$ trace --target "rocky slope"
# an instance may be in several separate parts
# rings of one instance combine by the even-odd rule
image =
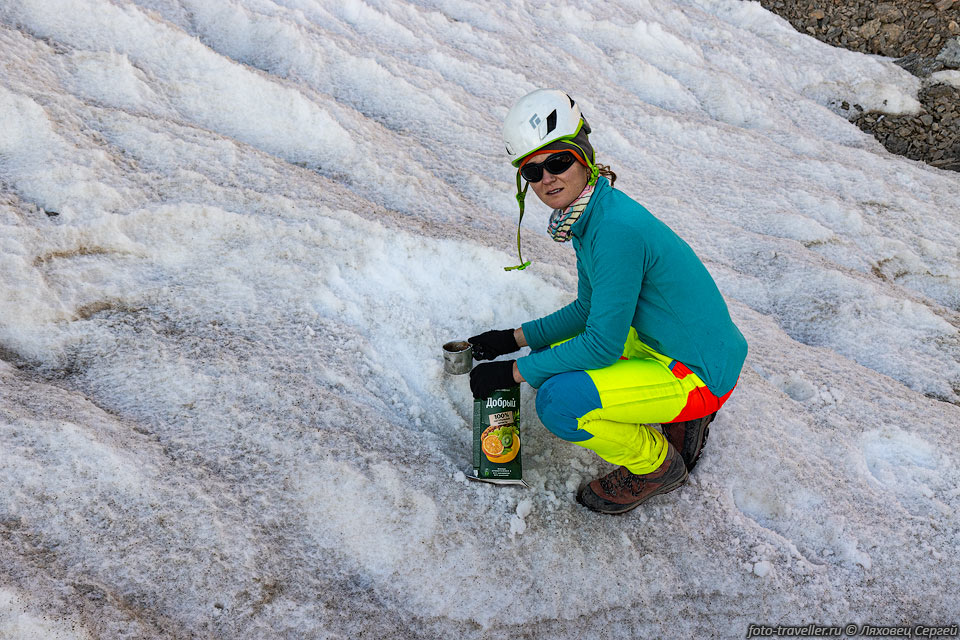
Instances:
[[[850,119],[863,130],[872,133],[889,151],[945,169],[960,171],[960,72],[954,71],[960,69],[960,0],[899,0],[895,3],[857,0],[759,0],[762,6],[786,19],[797,29],[832,45],[895,58],[902,67],[924,79],[924,86],[918,95],[922,108],[918,114],[906,116],[894,116],[862,111],[858,105],[845,105],[850,111]]]

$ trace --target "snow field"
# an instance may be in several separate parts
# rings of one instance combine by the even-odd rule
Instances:
[[[15,638],[22,640],[86,640],[92,637],[82,629],[78,629],[75,622],[69,626],[62,621],[52,622],[47,618],[42,616],[36,616],[30,613],[22,595],[4,588],[0,593],[0,632],[4,637]]]
[[[513,637],[521,624],[531,638],[742,636],[749,622],[953,623],[956,615],[958,470],[954,431],[960,420],[959,185],[954,175],[890,156],[836,113],[843,100],[896,113],[915,108],[917,81],[891,62],[817,44],[753,3],[707,0],[526,6],[514,3],[281,0],[24,1],[0,6],[0,407],[0,554],[0,632],[28,637],[357,637]],[[533,389],[523,389],[525,491],[469,483],[471,400],[466,378],[442,374],[440,344],[549,313],[576,295],[572,251],[544,238],[545,210],[531,201],[523,229],[525,273],[502,271],[516,260],[513,173],[501,154],[500,121],[514,99],[543,84],[565,88],[584,106],[600,160],[615,167],[622,187],[685,237],[713,272],[752,348],[738,389],[712,428],[708,450],[687,486],[621,518],[594,518],[572,500],[578,486],[608,469],[591,453],[552,437],[536,419]]]

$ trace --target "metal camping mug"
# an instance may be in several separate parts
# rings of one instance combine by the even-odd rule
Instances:
[[[464,341],[452,341],[443,345],[444,370],[448,373],[458,375],[471,372],[473,362],[472,347],[471,343]]]

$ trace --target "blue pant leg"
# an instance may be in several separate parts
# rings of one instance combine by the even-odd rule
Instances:
[[[602,406],[599,393],[590,376],[585,371],[574,371],[555,375],[543,383],[539,389],[536,398],[536,409],[541,422],[554,434],[562,439],[572,442],[581,442],[594,437],[590,432],[578,429],[578,421],[580,417]]]

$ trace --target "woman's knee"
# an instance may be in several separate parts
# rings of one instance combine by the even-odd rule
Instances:
[[[578,429],[579,418],[601,406],[598,392],[589,375],[582,371],[559,374],[550,378],[539,388],[536,400],[536,409],[541,421],[552,433],[567,441],[581,441],[589,438],[590,434]]]

